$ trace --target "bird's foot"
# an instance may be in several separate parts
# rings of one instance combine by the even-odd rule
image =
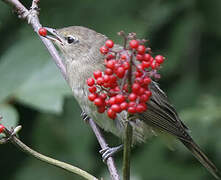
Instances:
[[[123,145],[120,145],[116,147],[111,147],[113,148],[109,147],[105,148],[106,149],[102,149],[98,152],[102,155],[102,157],[103,162],[106,162],[108,158],[113,156],[115,154],[123,149]]]
[[[83,119],[87,124],[90,118],[84,111],[82,111],[81,116],[82,120]]]

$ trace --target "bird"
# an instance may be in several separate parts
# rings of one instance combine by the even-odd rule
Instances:
[[[123,136],[125,128],[125,120],[127,117],[127,113],[123,112],[119,114],[115,120],[108,118],[106,114],[102,114],[98,113],[96,108],[93,103],[89,102],[88,97],[88,88],[86,81],[93,73],[96,70],[105,70],[104,57],[99,51],[100,47],[103,46],[108,37],[89,28],[81,26],[71,26],[69,27],[65,27],[60,29],[46,28],[50,35],[46,35],[45,38],[50,39],[57,46],[61,53],[66,70],[67,81],[75,98],[84,112],[84,115],[91,117],[96,123],[99,126],[104,130],[112,133],[123,140]],[[214,164],[209,159],[195,142],[189,133],[186,125],[181,120],[176,110],[169,101],[167,95],[160,89],[159,84],[154,81],[152,81],[149,88],[152,93],[152,95],[147,102],[147,109],[145,112],[137,114],[135,120],[131,122],[131,124],[133,131],[133,144],[144,142],[151,136],[157,133],[163,133],[168,134],[174,137],[182,143],[216,179],[220,179],[220,175],[218,170]],[[123,48],[119,45],[116,45],[116,49]]]

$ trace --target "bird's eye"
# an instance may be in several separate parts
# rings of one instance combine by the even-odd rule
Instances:
[[[76,37],[70,36],[68,36],[65,38],[69,44],[76,43],[78,42],[78,39]]]

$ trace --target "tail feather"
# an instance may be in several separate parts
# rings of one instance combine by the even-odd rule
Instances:
[[[189,142],[181,139],[180,140],[193,154],[204,167],[207,168],[208,171],[217,179],[221,179],[218,169],[216,167],[208,158],[200,149],[198,145],[193,141]]]

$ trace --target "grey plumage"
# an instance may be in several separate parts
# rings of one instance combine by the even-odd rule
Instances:
[[[77,26],[73,26],[53,31],[52,34],[56,37],[54,38],[50,37],[60,49],[64,57],[64,62],[66,66],[67,70],[68,81],[74,95],[82,109],[90,116],[93,118],[98,125],[106,130],[111,132],[121,138],[124,130],[124,122],[127,116],[125,111],[118,115],[116,120],[111,120],[104,114],[97,113],[95,107],[87,98],[88,92],[86,84],[86,79],[97,69],[103,70],[105,68],[103,63],[105,58],[99,53],[99,49],[104,43],[107,37],[88,28]],[[136,118],[131,123],[133,127],[134,134],[133,141],[134,143],[143,141],[151,135],[156,133],[155,130],[165,132],[172,135],[182,142],[204,166],[213,174],[215,178],[219,179],[219,174],[217,169],[215,166],[200,149],[193,140],[187,131],[188,129],[180,119],[174,107],[169,102],[166,95],[159,87],[157,83],[151,82],[150,88],[152,95],[147,104],[149,109],[141,114],[137,114]],[[66,39],[70,36],[76,39],[75,43],[69,44]],[[119,45],[117,48],[121,48]]]

